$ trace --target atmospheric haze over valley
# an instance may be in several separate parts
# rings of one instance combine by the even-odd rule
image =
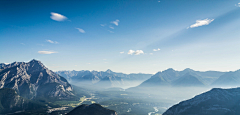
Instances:
[[[33,0],[0,0],[0,115],[240,115],[240,31],[240,0],[235,0],[123,0]]]

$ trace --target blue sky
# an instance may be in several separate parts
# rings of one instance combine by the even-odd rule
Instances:
[[[186,68],[203,71],[209,70],[226,71],[232,71],[240,69],[240,31],[240,0],[142,0],[138,1],[134,0],[125,1],[119,0],[112,1],[112,0],[97,1],[91,0],[87,1],[53,1],[16,1],[0,0],[0,63],[10,63],[16,61],[29,61],[32,59],[37,59],[44,63],[47,67],[55,71],[60,70],[93,70],[104,71],[108,69],[119,72],[130,73],[155,73],[170,68],[178,70],[182,70]]]

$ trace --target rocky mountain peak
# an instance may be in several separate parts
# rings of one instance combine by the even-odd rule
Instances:
[[[113,73],[113,71],[109,69],[107,71],[106,69],[106,73]]]
[[[176,71],[172,68],[168,68],[168,69],[163,71],[162,73],[166,72],[170,73],[168,72],[174,72]]]

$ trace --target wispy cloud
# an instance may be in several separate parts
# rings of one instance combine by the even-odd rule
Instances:
[[[159,0],[158,2],[160,2]]]
[[[134,54],[137,55],[143,54],[145,53],[141,50],[136,50]]]
[[[129,50],[128,53],[130,55],[135,54],[133,55],[138,55],[143,54],[145,53],[141,50],[135,50],[137,51],[132,50]]]
[[[51,54],[56,53],[58,52],[50,51],[38,51],[39,54]]]
[[[125,52],[123,51],[121,52],[119,53],[122,54]]]
[[[205,25],[209,25],[213,20],[214,22],[214,19],[207,19],[209,18],[202,20],[196,20],[196,23],[191,25],[190,28],[193,28]],[[188,26],[187,30],[189,28]]]
[[[53,44],[58,44],[58,42],[57,41],[47,40],[46,41]]]
[[[153,51],[160,51],[159,47],[158,49],[153,49]]]
[[[105,24],[99,24],[103,27],[107,25]]]
[[[153,53],[148,53],[151,55],[153,55]]]
[[[118,24],[120,21],[118,19],[115,21],[110,22],[114,24],[117,26],[120,24]]]
[[[86,64],[90,64],[92,63],[88,63]]]
[[[67,16],[66,18],[65,16],[58,13],[51,12],[51,14],[50,18],[56,21],[63,21],[67,20]]]
[[[106,60],[108,59],[104,59],[102,60]]]
[[[113,31],[107,30],[111,33],[115,33]]]
[[[236,5],[239,7],[240,7],[240,2]]]
[[[20,44],[25,45],[24,43],[20,43]]]
[[[86,32],[84,30],[80,28],[76,28],[79,32],[84,33]]]
[[[109,28],[113,29],[115,28],[110,25]]]

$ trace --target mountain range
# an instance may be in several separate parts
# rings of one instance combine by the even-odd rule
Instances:
[[[134,86],[133,83],[133,82],[137,82],[139,84],[152,76],[152,74],[144,74],[140,73],[136,74],[127,74],[114,72],[109,69],[106,71],[99,71],[101,72],[95,71],[87,71],[89,70],[83,71],[85,70],[79,71],[57,71],[56,73],[64,77],[69,81],[74,84],[77,84],[83,86],[89,86],[105,88],[115,87],[119,87]]]
[[[191,69],[188,68],[182,71],[177,71],[171,68],[168,69],[164,71],[160,72],[159,72],[152,76],[152,77],[145,81],[137,87],[143,87],[168,86],[182,86],[186,87],[191,86],[195,86],[199,87],[204,86],[209,86],[221,76],[225,75],[227,72],[209,71],[203,72],[199,71],[195,71]]]

